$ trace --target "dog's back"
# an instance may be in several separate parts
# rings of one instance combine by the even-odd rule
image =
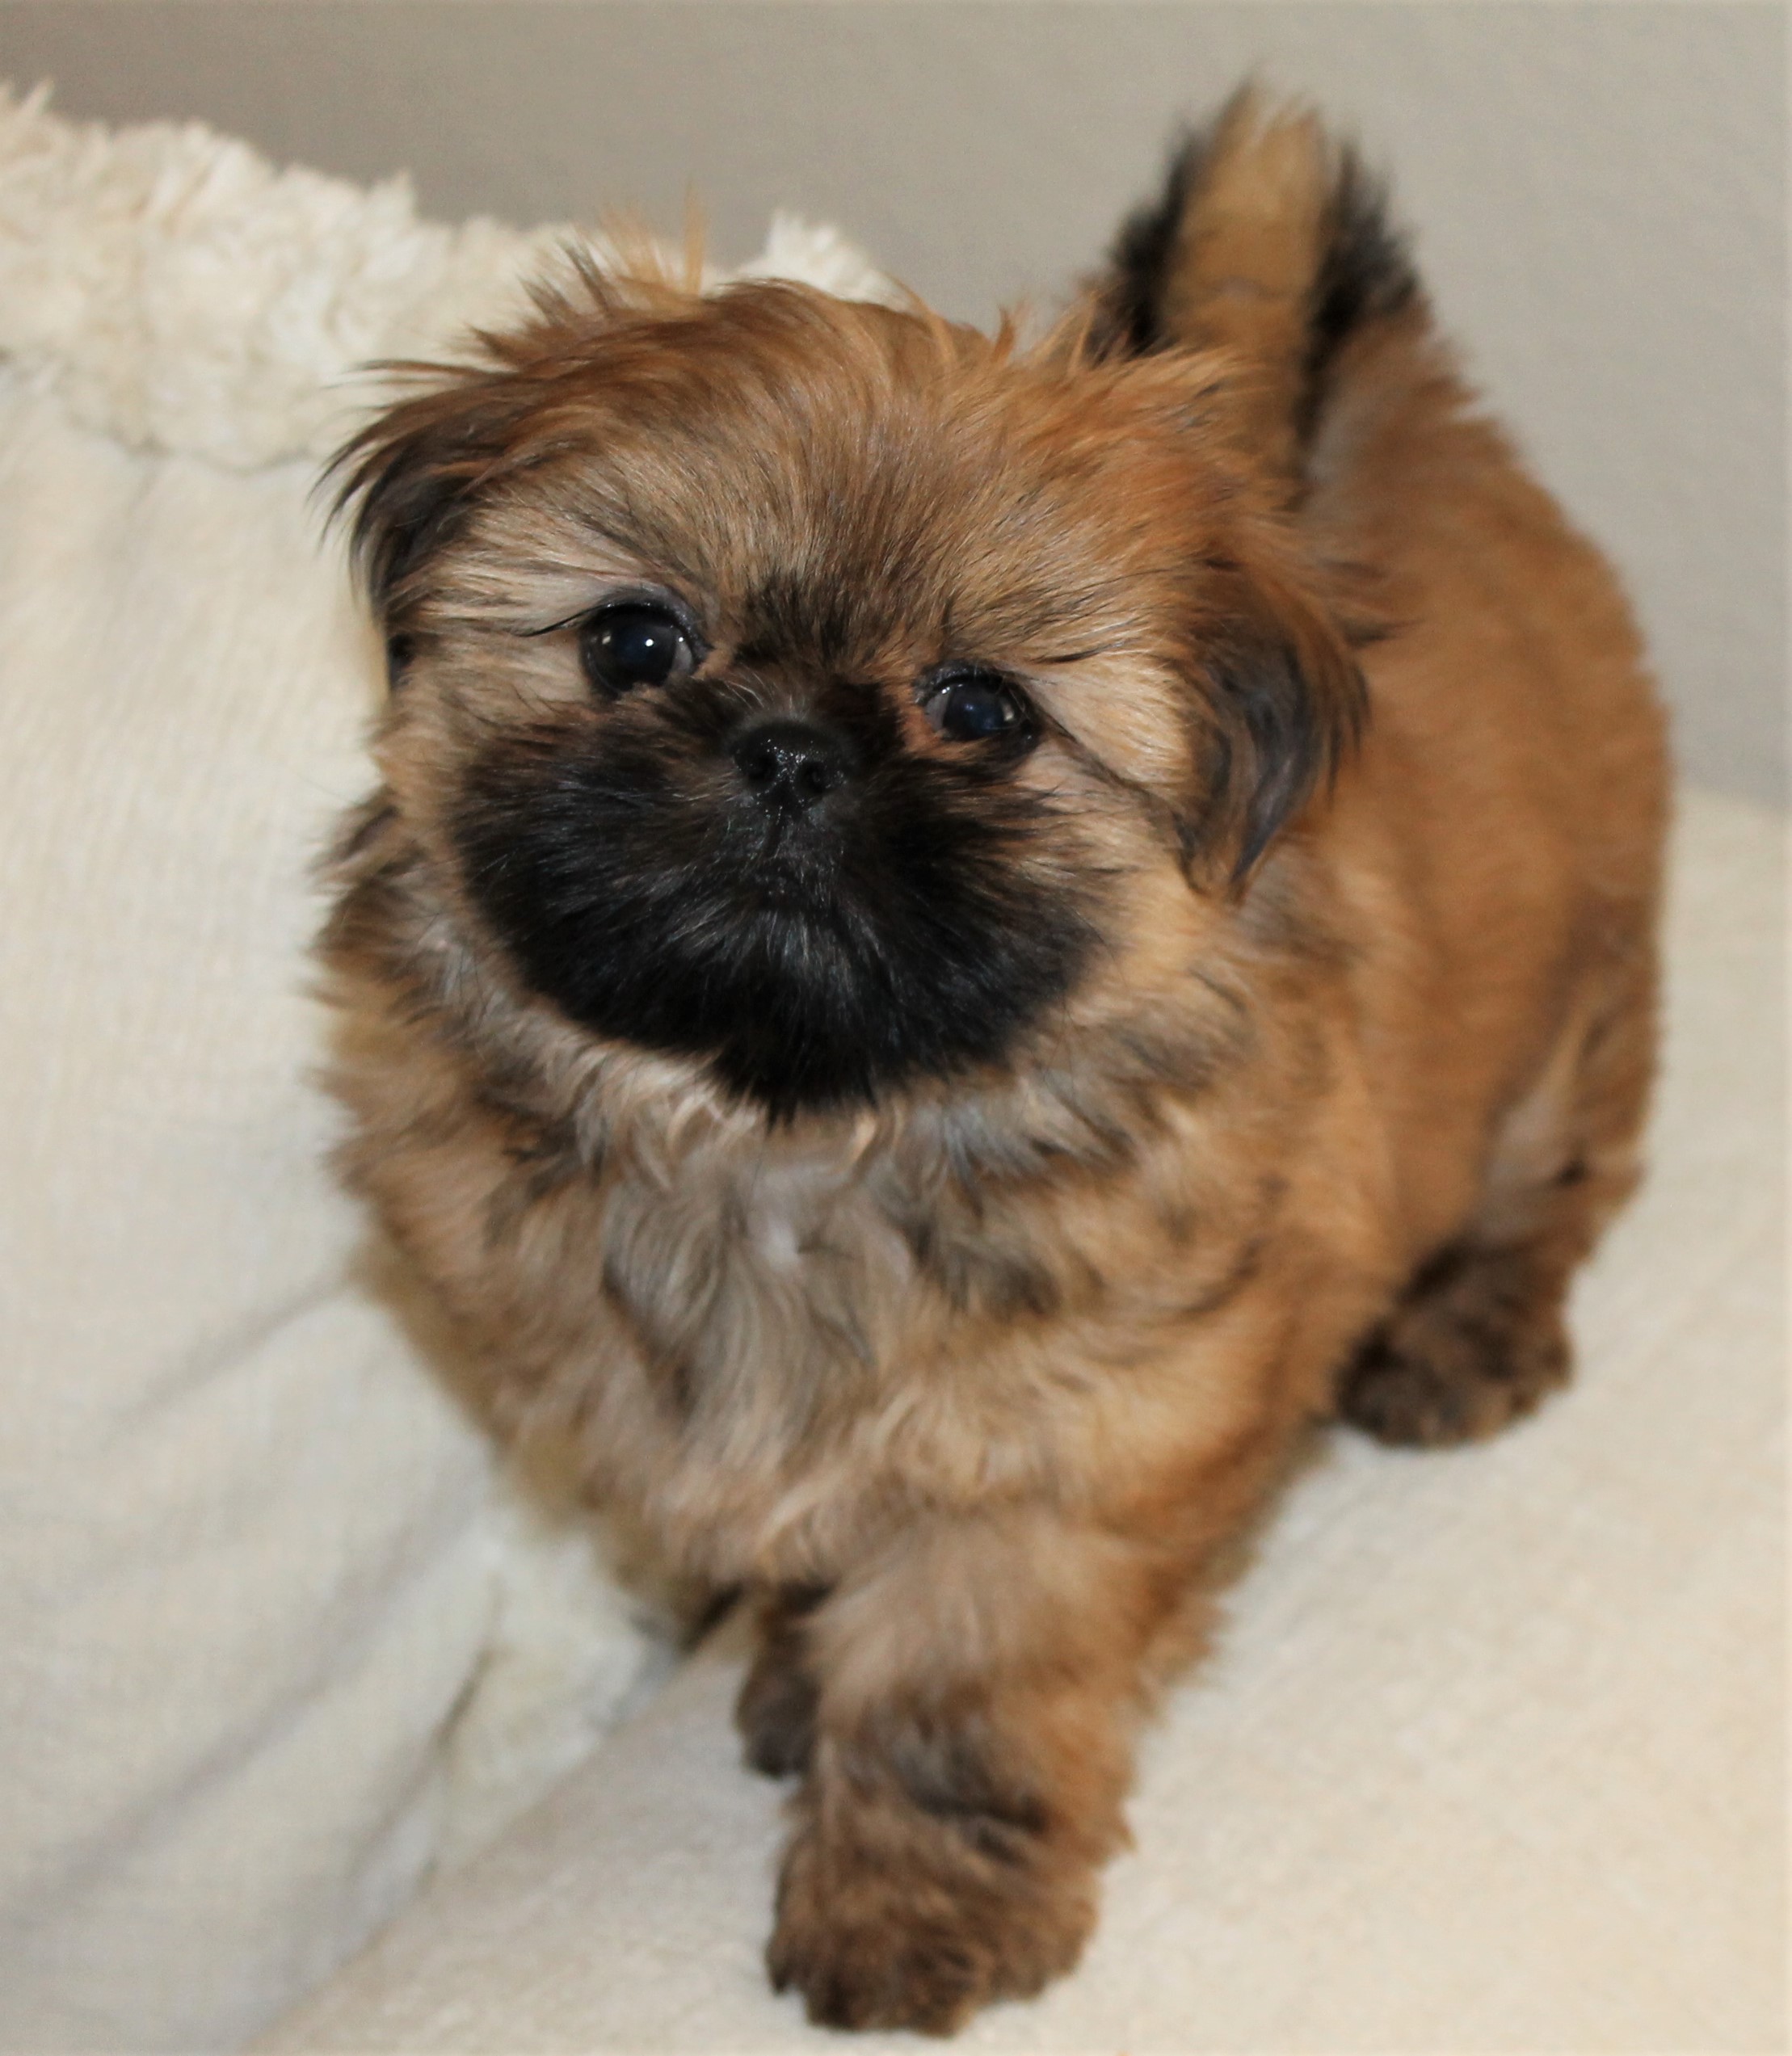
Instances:
[[[1357,952],[1363,1055],[1392,1158],[1401,1225],[1422,1286],[1407,1313],[1436,1329],[1439,1280],[1447,1280],[1464,1327],[1490,1301],[1557,1303],[1568,1274],[1632,1183],[1655,1048],[1655,921],[1668,784],[1662,723],[1624,596],[1605,560],[1570,524],[1464,386],[1374,179],[1305,111],[1274,107],[1247,88],[1178,154],[1161,200],[1128,224],[1097,300],[1097,338],[1116,351],[1222,349],[1236,364],[1236,433],[1285,484],[1286,516],[1362,603],[1369,713],[1361,744],[1281,860],[1321,875]],[[1345,1401],[1369,1425],[1401,1438],[1430,1439],[1489,1425],[1486,1409],[1527,1402],[1563,1368],[1553,1316],[1528,1352],[1533,1363],[1492,1396],[1416,1374],[1397,1320],[1362,1360]]]

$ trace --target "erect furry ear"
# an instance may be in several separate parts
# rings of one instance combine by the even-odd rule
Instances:
[[[1230,853],[1233,881],[1247,877],[1277,834],[1321,786],[1327,784],[1359,738],[1369,706],[1365,681],[1341,628],[1317,602],[1275,574],[1230,567],[1222,574],[1227,603],[1203,638],[1203,666],[1209,686],[1201,797],[1188,824],[1188,857],[1217,848]]]

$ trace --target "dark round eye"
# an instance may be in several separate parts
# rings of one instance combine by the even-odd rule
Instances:
[[[960,742],[982,742],[1001,737],[1020,738],[1029,733],[1026,704],[1017,689],[995,673],[968,672],[940,680],[927,693],[923,710],[935,729],[947,739]]]
[[[696,659],[691,637],[677,616],[667,608],[645,603],[626,603],[605,608],[589,619],[580,633],[581,659],[591,683],[608,694],[619,695],[640,686],[656,687],[694,671]]]

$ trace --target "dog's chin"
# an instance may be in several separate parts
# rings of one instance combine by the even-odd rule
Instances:
[[[999,1062],[1073,987],[1093,940],[1086,896],[1033,877],[1012,851],[1035,825],[970,807],[894,808],[891,819],[835,829],[797,823],[774,835],[761,821],[711,818],[710,831],[683,843],[656,809],[608,802],[601,781],[569,781],[562,763],[552,780],[486,778],[462,813],[455,833],[467,889],[524,986],[595,1036],[705,1062],[724,1087],[777,1119],[877,1104],[900,1089]]]
[[[811,880],[785,871],[738,885],[708,904],[684,893],[676,948],[652,940],[637,908],[620,907],[547,937],[534,923],[504,937],[526,983],[583,1028],[605,1039],[705,1061],[722,1085],[778,1118],[869,1104],[927,1077],[949,1076],[1002,1057],[1029,1018],[1062,992],[1066,982],[1057,966],[1029,963],[1006,991],[986,966],[1015,952],[991,937],[980,967],[970,949],[932,959],[900,961],[876,922],[824,898]]]

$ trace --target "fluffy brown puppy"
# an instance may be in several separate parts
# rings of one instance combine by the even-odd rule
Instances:
[[[931,317],[760,283],[703,297],[663,281],[577,279],[373,424],[344,456],[362,561],[393,654],[378,790],[342,839],[326,954],[341,1008],[351,1171],[461,1325],[502,1428],[569,1440],[592,1494],[628,1503],[692,1575],[757,1595],[764,1642],[740,1706],[752,1760],[800,1776],[768,1961],[821,2022],[949,2030],[984,2001],[1033,1991],[1075,1961],[1121,1821],[1134,1731],[1156,1683],[1197,1645],[1216,1565],[1311,1421],[1336,1410],[1391,1440],[1444,1441],[1493,1430],[1563,1378],[1567,1279],[1630,1184],[1650,1070],[1663,745],[1633,629],[1609,573],[1470,405],[1371,191],[1310,120],[1240,101],[1189,151],[1072,320],[1030,352]]]

